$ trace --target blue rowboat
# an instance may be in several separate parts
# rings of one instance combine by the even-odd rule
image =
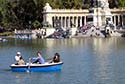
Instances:
[[[61,70],[61,69],[63,62],[53,63],[49,63],[47,62],[43,64],[31,64],[27,63],[26,65],[16,65],[14,64],[10,65],[12,71],[17,72],[36,72],[49,71],[56,71]]]

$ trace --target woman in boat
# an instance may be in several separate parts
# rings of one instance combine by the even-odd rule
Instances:
[[[59,53],[55,53],[55,54],[51,63],[54,62],[55,63],[60,62],[60,57]]]
[[[20,57],[18,63],[18,65],[24,65],[25,64],[23,59],[24,58]]]
[[[41,54],[42,53],[38,51],[37,53],[37,57],[36,58],[32,58],[36,60],[32,63],[36,63],[41,64],[45,63],[45,61]]]

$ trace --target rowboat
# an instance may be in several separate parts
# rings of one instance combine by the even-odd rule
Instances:
[[[61,69],[63,62],[53,63],[45,62],[47,63],[41,64],[37,64],[27,63],[24,65],[19,65],[11,64],[10,66],[12,71],[17,72],[28,72],[26,71],[31,72],[36,72],[49,71],[56,71],[61,70]]]
[[[0,38],[0,42],[4,42],[7,41],[5,38]]]

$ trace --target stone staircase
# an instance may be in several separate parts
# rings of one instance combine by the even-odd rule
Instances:
[[[98,29],[94,27],[90,27],[92,28],[86,30],[83,32],[76,34],[78,35],[74,37],[105,37],[104,33],[103,33]]]

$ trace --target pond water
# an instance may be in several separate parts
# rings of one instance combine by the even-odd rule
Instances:
[[[0,83],[3,84],[125,84],[125,66],[124,68],[125,62],[125,38],[73,38],[71,39],[47,39],[41,40],[43,39],[29,40],[10,39],[6,39],[9,41],[4,42],[0,42]],[[17,51],[20,51],[25,61],[26,62],[27,62],[29,57],[35,57],[37,51],[41,51],[43,56],[45,59],[53,57],[54,53],[56,52],[60,53],[62,59],[64,63],[61,71],[47,72],[33,72],[29,73],[23,72],[12,72],[10,69],[9,65],[14,62],[14,55],[15,57]]]

